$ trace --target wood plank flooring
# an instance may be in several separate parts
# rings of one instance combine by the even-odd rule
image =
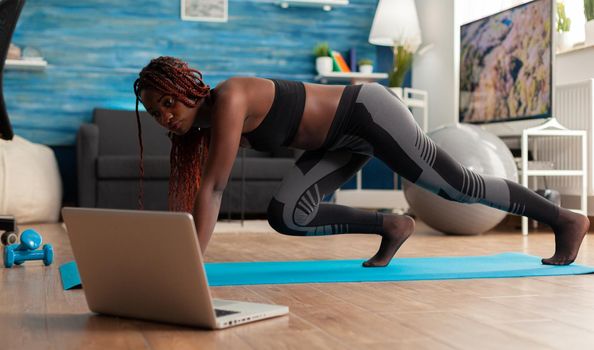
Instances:
[[[212,287],[214,297],[289,305],[291,312],[289,316],[218,331],[210,331],[95,315],[88,310],[82,290],[62,291],[58,265],[73,259],[67,236],[61,224],[31,225],[38,230],[54,245],[56,256],[55,263],[48,268],[37,262],[29,262],[20,267],[10,269],[0,268],[0,349],[328,349],[594,349],[594,276],[582,276],[375,283],[354,283]],[[379,237],[363,235],[347,235],[328,237],[291,237],[276,233],[215,233],[206,257],[207,261],[238,261],[366,258],[373,255],[379,244]],[[444,236],[419,222],[416,234],[404,245],[398,255],[402,257],[491,254],[512,251],[544,256],[550,256],[554,250],[553,234],[544,230],[523,237],[515,227],[505,227],[480,236]],[[577,262],[594,265],[594,240],[587,236]]]

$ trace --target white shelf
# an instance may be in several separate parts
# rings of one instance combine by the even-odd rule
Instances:
[[[554,117],[549,120],[541,125],[523,130],[521,138],[521,168],[527,171],[518,170],[521,177],[521,184],[529,189],[528,180],[529,176],[581,176],[580,208],[571,210],[580,213],[587,213],[587,135],[585,130],[569,130],[559,123]],[[528,164],[529,143],[528,139],[532,136],[552,136],[579,137],[581,141],[581,156],[582,170],[564,170],[538,169],[530,170]],[[528,235],[528,218],[522,215],[522,235]]]
[[[408,107],[426,108],[426,103],[423,101],[413,100],[411,100],[407,102]]]
[[[572,53],[578,51],[588,49],[594,49],[594,45],[586,45],[585,42],[581,42],[566,50],[556,52],[556,55],[563,55]]]
[[[528,135],[531,136],[581,136],[581,135],[583,131],[579,130],[537,130],[533,131],[529,131]]]
[[[315,77],[316,81],[324,83],[349,82],[353,84],[361,82],[373,82],[384,79],[388,78],[388,73],[370,73],[352,72],[348,73],[340,72],[329,72],[331,73],[320,74]]]
[[[21,70],[40,71],[44,70],[48,65],[47,61],[42,59],[36,60],[28,60],[6,59],[5,64],[5,70]]]
[[[349,4],[349,0],[282,0],[277,3],[283,8],[296,7],[321,7],[323,10],[328,11],[332,10],[333,7],[345,6]]]
[[[580,176],[584,175],[584,171],[580,170],[528,170],[527,173],[528,176]],[[524,173],[520,169],[518,172],[520,175]]]

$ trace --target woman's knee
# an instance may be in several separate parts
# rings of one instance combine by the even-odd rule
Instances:
[[[267,211],[267,216],[268,222],[272,228],[278,232],[283,234],[297,236],[302,236],[306,233],[292,229],[290,223],[286,221],[291,219],[286,218],[284,214],[285,204],[277,200],[273,197],[269,204]]]

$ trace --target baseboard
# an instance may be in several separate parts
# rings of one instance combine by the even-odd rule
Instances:
[[[579,195],[571,195],[561,194],[561,206],[565,208],[575,208],[579,209],[581,199]],[[588,216],[594,216],[594,196],[588,196],[587,198]]]
[[[501,231],[517,231],[521,233],[521,216],[509,214],[494,228],[494,230]],[[538,230],[541,231],[550,230],[547,225],[538,224]],[[594,223],[594,216],[588,215],[590,222]],[[591,225],[588,232],[594,232],[594,225]],[[529,225],[533,225],[533,220],[529,220]],[[533,229],[533,226],[530,226],[530,229]]]

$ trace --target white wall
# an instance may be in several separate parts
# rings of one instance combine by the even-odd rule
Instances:
[[[456,123],[458,119],[459,61],[459,31],[460,25],[520,4],[530,0],[416,0],[416,4],[423,38],[423,44],[434,44],[433,48],[420,57],[416,57],[413,66],[413,78],[412,87],[427,90],[429,95],[429,131],[443,125]],[[580,80],[585,77],[594,77],[594,66],[591,59],[594,49],[590,48],[571,53],[557,55],[556,84]],[[572,16],[576,24],[577,38],[583,37],[583,21],[578,18],[582,9],[574,4],[575,0],[564,0],[568,9],[568,15]],[[511,133],[542,122],[538,121],[517,122]],[[506,134],[507,130],[489,130],[498,134]],[[494,127],[505,128],[510,126],[500,125],[494,125]]]
[[[432,130],[441,125],[454,123],[458,120],[454,104],[455,97],[454,93],[457,88],[457,78],[454,71],[454,49],[453,45],[454,31],[454,0],[416,0],[416,3],[424,44],[433,44],[433,47],[422,56],[415,58],[412,76],[412,87],[428,91],[429,99],[429,123],[428,130]]]
[[[420,57],[415,58],[413,69],[413,78],[412,87],[427,90],[429,97],[429,131],[443,125],[457,123],[458,119],[459,60],[459,28],[461,24],[483,17],[526,1],[526,0],[416,0],[416,3],[424,44],[434,44],[433,48]]]

